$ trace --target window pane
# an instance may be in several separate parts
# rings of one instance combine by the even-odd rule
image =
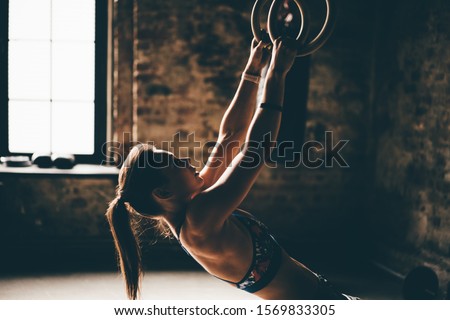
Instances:
[[[51,13],[51,5],[50,0],[9,0],[9,39],[35,39],[48,40],[50,39],[51,21],[50,17]],[[4,2],[8,0],[0,0]]]
[[[55,153],[89,154],[94,154],[94,121],[95,117],[94,108],[94,103],[60,102],[54,102],[52,106],[52,146]]]
[[[46,152],[50,152],[50,102],[16,101],[9,101],[9,151],[15,153],[23,153]]]
[[[94,153],[95,143],[95,59],[96,0],[9,0],[8,87],[8,131],[8,145],[11,153],[51,152],[90,155]]]
[[[39,100],[43,99],[50,100],[50,42],[34,41],[9,41],[9,99],[26,99]]]
[[[94,101],[95,83],[95,43],[65,42],[53,42],[53,57],[52,72],[53,76],[52,83],[52,92],[54,100],[73,100]]]
[[[52,31],[52,36],[54,40],[82,40],[95,41],[95,0],[53,0],[52,5],[53,20]]]

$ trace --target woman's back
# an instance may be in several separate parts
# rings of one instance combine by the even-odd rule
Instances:
[[[270,156],[276,140],[280,126],[286,76],[294,61],[296,53],[295,41],[278,39],[273,43],[271,63],[268,67],[261,102],[256,110],[259,75],[270,57],[266,47],[261,41],[252,48],[250,58],[235,97],[227,110],[221,123],[218,140],[206,166],[198,173],[187,159],[178,158],[172,153],[152,147],[133,148],[121,170],[116,198],[111,202],[107,215],[118,253],[121,269],[126,281],[128,295],[132,299],[137,299],[139,291],[139,281],[142,273],[141,254],[130,220],[130,213],[138,212],[142,215],[167,224],[189,253],[209,272],[241,289],[267,299],[315,299],[331,295],[320,295],[321,289],[320,278],[305,266],[290,257],[273,238],[266,227],[247,212],[236,209],[244,200],[265,164],[271,161]]]
[[[190,216],[196,213],[188,212],[184,223],[177,229],[180,242],[185,249],[203,268],[216,277],[229,283],[237,288],[245,290],[265,299],[313,299],[317,291],[318,280],[315,274],[304,266],[287,255],[270,234],[265,226],[249,213],[241,209],[236,209],[233,213],[225,222],[222,229],[217,232],[206,237],[199,235],[203,232],[195,230],[195,227],[189,224]]]

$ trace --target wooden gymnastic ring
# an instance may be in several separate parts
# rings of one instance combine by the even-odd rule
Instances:
[[[262,35],[262,31],[260,26],[260,22],[261,8],[270,0],[256,0],[253,7],[251,17],[251,26],[254,37],[258,42],[262,40],[266,43],[273,43],[275,39],[263,39]],[[298,7],[300,12],[301,24],[300,30],[298,35],[296,39],[298,43],[304,43],[308,35],[309,23],[306,23],[305,19],[307,15],[302,5],[301,0],[294,0]],[[271,27],[274,31],[277,28],[275,24],[270,25],[269,20],[268,21],[268,29],[269,35]],[[274,0],[271,6],[271,11],[275,2],[280,0]],[[276,15],[274,15],[274,19],[276,19]],[[269,19],[270,17],[270,10],[269,12]],[[278,5],[282,4],[280,2]]]
[[[304,0],[294,0],[299,10],[301,22],[300,29],[299,33],[296,39],[298,46],[305,43],[308,37],[310,29],[310,16],[308,8]],[[272,43],[281,35],[281,31],[278,27],[279,23],[277,19],[277,13],[280,7],[284,0],[274,0],[271,5],[269,12],[268,21],[268,32]]]
[[[302,41],[304,38],[297,38],[297,57],[305,56],[309,55],[313,53],[322,47],[332,34],[334,27],[336,19],[336,10],[334,0],[325,0],[327,8],[327,14],[322,28],[318,35],[309,43],[305,45]],[[284,0],[275,0],[272,4],[271,9],[269,13],[268,24],[269,35],[272,42],[278,37],[281,35],[275,32],[278,30],[272,26],[276,25],[276,13]],[[303,3],[303,11],[307,10],[305,5]]]

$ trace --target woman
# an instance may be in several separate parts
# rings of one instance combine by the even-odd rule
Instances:
[[[221,122],[218,140],[206,166],[198,173],[188,160],[175,157],[172,153],[146,145],[137,146],[131,151],[120,172],[117,196],[110,204],[107,214],[119,256],[120,266],[125,279],[128,297],[136,300],[139,293],[139,281],[142,272],[140,250],[132,226],[130,215],[139,215],[156,221],[167,228],[176,237],[183,248],[209,273],[241,289],[252,293],[263,299],[351,299],[332,288],[325,279],[288,255],[277,243],[264,225],[249,213],[237,208],[251,188],[265,162],[269,157],[273,142],[257,144],[269,133],[272,141],[276,141],[281,119],[286,74],[293,64],[296,54],[295,43],[289,39],[277,39],[270,53],[263,43],[253,43],[249,59],[236,94]],[[261,72],[271,57],[266,76],[261,104],[255,112],[256,99]]]

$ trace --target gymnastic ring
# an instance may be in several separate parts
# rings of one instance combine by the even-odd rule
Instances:
[[[294,0],[299,10],[300,14],[301,24],[299,33],[296,39],[297,47],[301,44],[303,45],[306,41],[309,35],[310,27],[310,16],[308,7],[303,0]],[[278,27],[278,22],[276,13],[279,9],[280,5],[285,1],[283,0],[274,0],[271,5],[269,12],[268,21],[268,33],[272,43],[274,43],[275,39],[281,35],[281,32]],[[270,36],[271,35],[277,35],[275,36]]]
[[[262,36],[262,31],[260,25],[260,16],[262,7],[270,0],[256,0],[253,7],[251,17],[251,24],[252,32],[254,37],[258,42],[262,40],[264,43],[269,44],[275,40],[268,39],[265,41]],[[301,20],[301,25],[299,33],[297,36],[296,40],[302,42],[307,36],[305,30],[305,22],[304,11],[300,2],[300,0],[294,0],[298,7],[300,12]],[[270,26],[268,22],[268,29],[270,29]],[[279,0],[275,0],[273,1],[277,1]],[[272,9],[273,3],[271,7]],[[271,27],[274,28],[274,26]]]
[[[325,0],[327,8],[327,14],[322,28],[318,35],[311,42],[306,45],[297,39],[297,57],[305,56],[309,55],[313,53],[322,47],[332,34],[336,20],[336,10],[334,0]],[[272,42],[280,35],[272,32],[277,29],[272,28],[276,21],[276,17],[274,13],[277,11],[283,0],[275,0],[272,4],[271,11],[269,12],[268,25],[269,35]]]

